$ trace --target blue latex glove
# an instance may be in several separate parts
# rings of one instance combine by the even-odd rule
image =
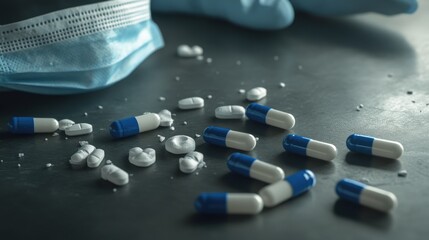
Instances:
[[[289,0],[189,0],[152,0],[152,9],[156,11],[167,12],[176,12],[209,16],[226,20],[238,25],[250,28],[267,30],[280,29],[287,27],[293,22],[294,16],[294,8],[298,10],[321,16],[330,16],[369,12],[374,12],[389,15],[404,13],[412,13],[416,11],[418,6],[417,0]]]

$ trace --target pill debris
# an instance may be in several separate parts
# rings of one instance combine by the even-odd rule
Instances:
[[[196,139],[197,138],[201,137],[201,135],[199,134],[195,134]]]
[[[370,180],[367,178],[361,178],[359,181],[366,184],[370,184]]]
[[[176,81],[180,81],[180,77],[178,76],[176,76],[175,79]]]
[[[76,136],[88,134],[92,133],[93,129],[92,125],[87,123],[77,123],[79,124],[75,124],[65,129],[65,134],[68,136]]]
[[[56,137],[54,136],[59,136],[59,134],[55,132],[55,133],[52,134],[52,136],[53,136]]]
[[[47,167],[45,168],[49,168],[53,166],[53,164],[49,163],[48,162],[45,166]]]
[[[150,166],[155,163],[156,159],[156,152],[154,149],[150,148],[143,149],[139,147],[134,147],[129,150],[129,162],[134,165],[140,167],[146,167]]]
[[[179,169],[184,173],[191,173],[205,166],[205,162],[203,161],[204,157],[204,155],[202,153],[194,151],[187,154],[182,158],[179,159]]]
[[[19,169],[21,166],[21,164],[18,163],[17,166]]]
[[[365,106],[363,104],[358,104],[360,105],[357,107],[362,108]]]
[[[0,160],[1,163],[5,162],[3,161],[5,160]]]
[[[356,111],[360,111],[360,109],[358,105],[356,108]]]
[[[165,149],[169,152],[175,154],[185,154],[191,152],[195,150],[195,140],[192,138],[188,136],[184,135],[178,135],[171,137],[166,141],[165,145]]]
[[[175,129],[174,125],[173,127],[172,125],[170,128],[171,131],[174,131]]]
[[[86,112],[84,112],[84,116],[88,116],[88,113]]]
[[[212,58],[207,58],[206,61],[208,64],[212,63],[213,59],[212,61]]]
[[[184,110],[195,109],[204,107],[204,99],[199,97],[192,97],[188,98],[182,99],[178,101],[178,106],[179,108]]]
[[[298,69],[301,70],[303,70],[303,66],[302,65],[298,65]]]
[[[287,85],[283,82],[280,82],[279,85],[282,89],[283,88]]]
[[[208,95],[207,98],[208,99],[212,99],[212,95]]]
[[[406,177],[407,175],[407,171],[406,170],[402,170],[398,172],[398,176],[401,177]]]
[[[44,141],[48,141],[48,138],[45,138]]]
[[[196,59],[199,61],[203,61],[204,59],[204,58],[201,54],[199,57],[198,55]]]
[[[101,172],[101,178],[105,180],[109,181],[114,184],[119,186],[126,185],[129,181],[129,177],[128,173],[116,166],[112,164],[108,165],[106,165],[102,167]]]
[[[247,92],[246,97],[248,101],[257,101],[262,99],[266,97],[267,95],[267,90],[263,87],[257,87],[252,89]]]
[[[247,91],[244,89],[240,89],[239,88],[238,93],[243,94]]]
[[[161,135],[157,135],[157,136],[159,140],[159,142],[163,142],[165,139],[165,137]]]
[[[18,153],[18,157],[21,158],[25,157],[24,156],[24,153]]]
[[[90,143],[87,141],[80,141],[78,142],[80,146],[82,146]]]
[[[159,98],[160,101],[165,101],[167,99],[165,97],[161,96]]]
[[[112,164],[112,161],[110,160],[106,160],[105,164],[106,162],[106,165]]]
[[[111,190],[115,193],[118,191],[116,190],[118,189],[114,188]]]
[[[184,120],[183,125],[187,125],[188,124],[186,120],[185,122]]]
[[[158,113],[158,114],[160,118],[160,126],[167,127],[171,127],[174,121],[172,118],[172,115],[170,111],[166,109],[162,110]]]
[[[102,105],[98,105],[97,108],[101,110],[103,109],[103,106]]]
[[[67,128],[75,124],[75,122],[69,119],[63,119],[59,121],[59,130],[63,131]]]
[[[245,113],[245,108],[241,106],[237,105],[230,105],[226,106],[221,106],[216,108],[215,111],[215,117],[219,119],[241,119],[244,117]]]

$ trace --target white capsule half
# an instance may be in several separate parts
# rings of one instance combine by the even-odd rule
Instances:
[[[129,177],[128,173],[123,170],[112,164],[108,165],[106,165],[102,167],[101,172],[101,178],[105,180],[109,181],[114,184],[119,186],[126,185],[129,181]]]

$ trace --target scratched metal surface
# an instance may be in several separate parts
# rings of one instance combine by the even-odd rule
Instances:
[[[427,31],[429,4],[422,1],[420,11],[416,15],[391,18],[369,15],[338,19],[323,19],[299,14],[292,28],[276,32],[256,32],[236,27],[221,21],[185,16],[155,15],[164,35],[166,46],[147,60],[128,78],[113,86],[97,92],[70,96],[44,96],[14,92],[0,94],[0,175],[0,232],[3,239],[142,239],[150,238],[209,239],[263,238],[268,239],[334,239],[421,239],[429,233],[427,226],[429,189],[428,121],[429,117],[429,35]],[[158,134],[168,137],[178,134],[199,135],[207,125],[216,125],[252,133],[261,139],[251,155],[284,168],[287,175],[305,167],[315,172],[318,182],[314,189],[300,197],[251,217],[208,217],[196,215],[192,202],[202,191],[257,192],[265,184],[228,173],[226,157],[234,151],[204,144],[201,138],[197,139],[197,150],[204,153],[207,166],[196,174],[185,175],[178,171],[178,156],[167,153],[157,139]],[[243,120],[229,121],[214,119],[214,108],[226,104],[248,104],[236,90],[262,86],[268,88],[268,96],[262,103],[294,114],[297,123],[292,132],[335,144],[340,154],[331,164],[284,153],[281,146],[282,138],[289,132]],[[399,207],[391,214],[386,215],[338,200],[334,192],[335,182],[344,177],[369,180],[370,184],[394,192],[399,200]],[[94,134],[66,139],[63,134],[56,137],[46,134],[30,136],[13,136],[7,132],[6,123],[11,116],[31,116],[63,118],[94,124]],[[82,139],[106,151],[107,158],[133,175],[128,185],[113,192],[114,186],[100,179],[100,169],[71,170],[68,161]],[[113,120],[146,112],[156,112],[167,108],[175,113],[175,131],[163,128],[121,140],[113,140],[108,133],[109,124]],[[403,142],[405,153],[399,161],[368,157],[349,153],[345,145],[345,140],[350,133],[360,133]],[[135,146],[156,148],[157,164],[145,169],[135,167],[127,162],[128,149]],[[213,59],[212,64],[175,57],[175,49],[181,43],[198,44],[204,47],[205,56]],[[177,100],[192,96],[206,97],[206,106],[200,110],[182,111],[177,108]],[[408,171],[408,177],[400,178],[396,173],[403,169]],[[360,104],[365,107],[359,112],[354,109]],[[26,155],[22,160],[17,157],[20,151]],[[286,82],[286,88],[279,88],[279,82]],[[44,168],[47,162],[55,165],[49,169]],[[159,96],[165,96],[167,101],[158,101]]]

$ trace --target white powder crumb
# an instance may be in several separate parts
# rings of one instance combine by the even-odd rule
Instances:
[[[165,101],[167,99],[165,97],[161,96],[159,98],[160,101]]]
[[[108,165],[112,164],[112,161],[111,160],[107,160],[106,163]]]
[[[180,81],[180,77],[178,76],[176,76],[175,79],[176,81]]]
[[[278,61],[279,60],[279,56],[275,56],[273,57],[274,61]]]
[[[173,113],[170,115],[175,116],[178,114]]]
[[[174,128],[176,127],[172,126],[171,125],[170,130],[174,131],[176,129]]]
[[[84,112],[84,116],[88,116],[88,113],[86,112]]]
[[[175,178],[172,176],[169,178],[172,180]]]
[[[201,135],[199,134],[195,134],[196,139],[197,138],[201,137]]]
[[[48,138],[45,138],[44,141],[48,141]]]
[[[208,99],[212,99],[212,95],[208,95],[207,97]]]
[[[1,160],[0,161],[2,163],[5,161]]]
[[[369,184],[370,183],[369,179],[365,178],[361,178],[359,181],[365,184]]]
[[[132,177],[135,175],[131,173],[130,172],[129,176]]]
[[[407,171],[406,170],[402,170],[398,172],[398,176],[401,177],[406,177],[407,175]]]
[[[204,57],[201,55],[197,56],[196,59],[200,61],[204,60]]]
[[[18,157],[21,158],[25,157],[24,156],[24,153],[18,153]]]
[[[363,108],[365,106],[363,104],[359,104],[359,108]]]
[[[117,191],[117,189],[115,188],[113,188],[113,192],[116,193]]]
[[[88,141],[79,141],[79,145],[82,146],[89,144]]]
[[[56,137],[54,136],[58,136],[60,135],[56,132],[51,135],[53,136]]]
[[[280,82],[279,85],[282,89],[283,88],[287,85],[283,82]]]
[[[302,65],[298,65],[298,69],[301,70],[303,70],[303,66]]]
[[[159,142],[163,142],[165,139],[165,137],[161,135],[157,135],[158,139],[159,137]]]
[[[258,141],[259,141],[259,137],[255,137],[255,140]]]
[[[215,74],[218,75],[221,73],[218,71],[216,71]]]
[[[128,98],[124,98],[124,101],[127,102],[128,100]]]
[[[63,138],[66,140],[68,140],[68,137]]]
[[[187,125],[188,124],[186,120],[185,122],[184,120],[183,125]]]
[[[98,105],[98,109],[102,110],[103,108],[103,106],[102,105]]]
[[[18,163],[17,166],[19,169],[21,166],[21,164]]]
[[[358,105],[356,108],[356,111],[360,111],[360,109]]]
[[[240,89],[239,88],[238,93],[243,94],[247,91],[243,89]]]
[[[105,130],[105,128],[101,128],[98,130],[103,131]]]
[[[212,58],[207,58],[206,61],[208,64],[212,63]]]
[[[45,168],[49,168],[53,166],[53,164],[49,163],[48,162],[45,166],[47,167]]]
[[[197,175],[199,175],[199,172],[194,173]]]
[[[237,61],[236,62],[237,65],[241,65],[241,61],[239,60]]]

